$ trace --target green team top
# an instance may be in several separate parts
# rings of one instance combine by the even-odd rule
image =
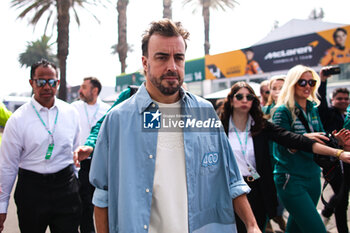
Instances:
[[[262,107],[262,112],[265,114],[263,115],[268,115],[272,112],[271,111],[275,106],[275,102],[272,103],[272,104],[265,106]]]
[[[8,110],[2,102],[0,102],[0,126],[4,127],[7,121],[11,115],[12,114],[11,111]]]
[[[286,173],[303,177],[310,177],[313,175],[320,175],[320,167],[313,160],[313,153],[298,151],[294,153],[290,153],[289,149],[294,149],[292,148],[286,148],[278,144],[274,143],[273,148],[273,155],[277,161],[274,172],[276,174]],[[294,122],[291,113],[289,109],[284,105],[280,105],[276,110],[273,115],[272,119],[273,123],[282,127],[289,131],[299,134],[303,134],[307,132],[303,124],[297,116]],[[309,125],[310,129],[314,132],[324,132],[324,130],[319,116],[317,108],[312,101],[307,101],[305,117]],[[303,112],[303,111],[299,104],[296,103],[296,108]]]
[[[85,143],[86,146],[90,146],[94,148],[95,148],[95,146],[100,128],[108,112],[112,109],[117,105],[130,97],[131,91],[131,90],[132,89],[128,88],[123,91],[120,94],[117,99],[112,106],[102,118],[98,121],[97,122],[95,126],[93,126],[90,132],[90,134]],[[89,156],[91,157],[93,153]]]
[[[350,130],[350,107],[349,109],[350,105],[347,110],[347,114],[345,119],[344,122],[344,126],[343,127]]]

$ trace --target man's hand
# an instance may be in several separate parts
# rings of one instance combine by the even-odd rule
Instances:
[[[350,147],[350,131],[348,129],[342,128],[338,133],[335,129],[332,133],[333,136],[338,140],[338,144],[344,147],[344,149],[348,150]]]
[[[80,167],[80,161],[87,159],[93,151],[94,148],[90,146],[79,146],[74,152],[73,158],[75,166],[78,167]]]
[[[253,226],[255,227],[248,227],[247,229],[247,233],[261,233],[261,231],[258,226]]]
[[[7,214],[5,213],[0,213],[0,232],[2,232],[4,228],[4,224]]]
[[[325,66],[327,67],[323,67],[320,72],[320,77],[322,82],[324,82],[328,79],[327,78],[331,77],[331,75],[326,75],[325,76],[324,71],[329,69],[332,67],[330,66]]]

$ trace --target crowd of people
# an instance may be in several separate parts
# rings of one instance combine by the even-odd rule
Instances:
[[[327,220],[334,212],[339,233],[348,233],[346,216],[349,189],[350,137],[350,118],[346,116],[349,103],[349,91],[345,89],[335,89],[331,100],[332,106],[328,106],[326,94],[327,76],[324,71],[329,67],[322,68],[319,76],[312,68],[300,65],[291,68],[286,75],[276,76],[261,84],[260,99],[247,82],[236,82],[216,112],[209,102],[187,91],[183,86],[185,70],[185,57],[189,32],[178,22],[165,19],[151,23],[142,38],[142,63],[146,80],[140,87],[129,87],[122,92],[111,108],[98,98],[102,85],[96,77],[85,77],[79,90],[80,100],[69,104],[55,97],[59,84],[57,67],[52,63],[42,59],[32,66],[29,81],[34,93],[30,101],[11,114],[0,105],[0,124],[5,126],[0,153],[0,233],[4,228],[10,195],[17,177],[17,182],[14,195],[20,231],[44,233],[48,226],[53,233],[131,232],[172,233],[203,233],[207,232],[234,233],[257,233],[272,231],[266,227],[271,219],[279,223],[281,229],[286,232],[326,233]],[[330,182],[334,195],[320,215],[316,208],[321,192],[321,168],[314,160],[315,154],[324,155],[340,161],[341,173]],[[338,148],[328,147],[325,132],[332,134],[339,144]],[[167,128],[162,120],[169,110],[171,114],[168,122],[178,121]],[[288,223],[284,223],[283,214],[284,208],[289,214]],[[212,122],[207,128],[205,122]]]

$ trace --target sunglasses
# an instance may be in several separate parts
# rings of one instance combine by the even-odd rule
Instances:
[[[307,86],[308,83],[310,87],[314,87],[315,86],[317,81],[315,80],[311,80],[299,79],[298,82],[297,82],[300,87],[304,87]]]
[[[54,79],[47,79],[49,80],[43,79],[33,79],[38,87],[44,87],[48,82],[49,86],[54,87],[56,87],[57,83],[58,80]]]
[[[250,94],[245,95],[241,94],[236,94],[235,97],[238,101],[241,101],[244,97],[245,96],[247,101],[251,101],[254,100],[255,96],[254,98],[254,95]]]

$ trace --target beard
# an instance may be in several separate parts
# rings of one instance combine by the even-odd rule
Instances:
[[[92,102],[93,98],[90,96],[85,96],[84,94],[80,93],[79,96],[80,94],[80,99],[85,102],[88,103]]]
[[[179,91],[180,88],[183,83],[183,80],[177,72],[169,71],[165,74],[164,74],[159,77],[155,77],[152,73],[149,66],[148,72],[149,70],[150,79],[151,83],[164,95],[169,96],[174,94]],[[176,77],[176,80],[165,80],[164,81],[165,77]],[[167,84],[167,86],[163,85],[164,82],[168,83]]]

